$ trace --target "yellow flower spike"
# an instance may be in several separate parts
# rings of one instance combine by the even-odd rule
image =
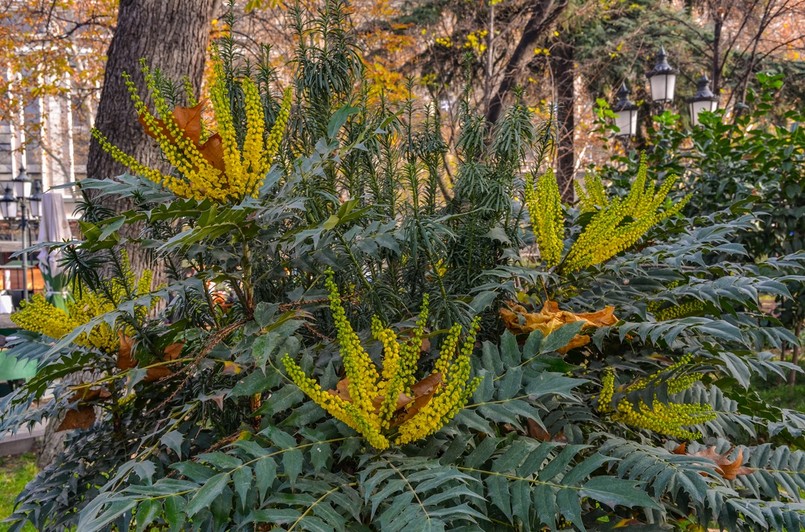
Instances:
[[[226,169],[225,180],[227,188],[234,191],[239,189],[238,184],[243,182],[245,178],[241,155],[237,143],[235,126],[233,121],[223,68],[220,63],[216,63],[213,70],[214,76],[210,91],[210,96],[218,128],[218,133],[221,138]]]
[[[625,398],[612,405],[614,390],[614,373],[608,369],[602,378],[602,389],[599,396],[598,409],[601,413],[612,412],[612,419],[634,427],[681,439],[696,439],[702,437],[699,432],[689,430],[683,427],[698,425],[715,419],[717,415],[709,404],[661,403],[655,395],[650,406],[641,400],[636,406]],[[677,362],[647,377],[639,379],[626,388],[628,392],[638,391],[658,382],[663,374],[679,369],[691,361],[693,356],[686,355]],[[665,382],[669,394],[677,394],[689,388],[701,379],[702,373],[693,373],[685,375],[669,377]]]
[[[263,106],[257,86],[250,78],[236,81],[244,91],[245,127],[246,133],[242,149],[238,142],[226,80],[221,64],[216,62],[210,98],[218,128],[217,134],[203,135],[207,130],[201,120],[201,109],[194,98],[189,98],[192,108],[178,107],[171,109],[165,96],[160,90],[156,77],[145,64],[141,67],[156,113],[152,113],[139,94],[130,76],[124,74],[124,80],[135,108],[146,133],[155,139],[166,159],[176,169],[174,174],[165,174],[144,165],[112,144],[99,131],[93,131],[93,135],[104,150],[118,162],[150,180],[163,186],[178,196],[200,200],[209,199],[219,203],[238,202],[249,196],[256,196],[272,162],[278,153],[283,135],[289,121],[292,98],[291,89],[285,92],[279,113],[270,132],[266,136]],[[202,145],[201,136],[207,138]]]
[[[474,320],[464,343],[459,347],[460,326],[454,327],[445,342],[436,368],[443,368],[444,374],[430,376],[416,385],[417,393],[412,395],[412,384],[427,319],[428,298],[423,298],[422,310],[413,334],[408,340],[401,343],[396,333],[373,317],[371,333],[382,344],[384,357],[382,372],[378,371],[362,347],[346,317],[332,272],[328,271],[326,283],[330,296],[330,302],[347,379],[341,381],[335,390],[325,391],[312,379],[287,355],[282,360],[289,378],[315,402],[335,417],[360,433],[374,447],[382,450],[389,446],[395,426],[397,431],[395,443],[403,444],[428,436],[441,428],[463,407],[478,384],[479,379],[470,379],[470,359],[479,325],[479,320]]]
[[[533,176],[529,175],[526,179],[525,188],[525,200],[541,256],[549,266],[556,266],[560,262],[563,249],[564,231],[564,218],[561,205],[561,199],[556,179],[552,170],[548,170],[534,182]]]
[[[246,179],[243,185],[242,195],[253,195],[256,187],[265,176],[263,172],[264,166],[263,160],[265,156],[264,141],[265,124],[262,104],[256,84],[250,79],[246,77],[241,84],[244,94],[244,102],[246,122],[246,133],[242,152],[244,166],[246,170]]]
[[[663,211],[659,211],[675,182],[675,178],[669,176],[657,190],[654,183],[646,177],[648,172],[645,155],[643,156],[634,182],[628,195],[624,199],[616,198],[598,210],[571,247],[562,265],[562,270],[572,272],[603,262],[634,245],[655,225],[665,219],[676,214],[683,208],[688,198]],[[602,193],[598,189],[600,182],[592,179],[588,195]],[[587,195],[581,199],[588,204],[593,201]],[[589,207],[582,204],[583,211]]]
[[[436,365],[444,368],[441,387],[427,404],[409,420],[401,425],[395,443],[404,444],[424,438],[436,432],[452,419],[465,404],[479,383],[479,379],[470,379],[470,356],[473,350],[476,336],[480,322],[477,317],[472,324],[458,354],[451,365],[440,364],[445,355],[450,356],[451,350],[445,353],[444,346]],[[452,348],[452,354],[458,349],[457,345]]]
[[[291,110],[293,91],[289,88],[285,90],[279,112],[265,142],[265,147],[260,160],[260,165],[257,172],[258,179],[250,194],[256,195],[266,175],[270,169],[272,163],[279,152],[280,147],[283,136],[289,122]]]

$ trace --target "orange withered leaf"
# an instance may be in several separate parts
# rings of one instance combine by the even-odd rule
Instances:
[[[152,382],[163,378],[169,376],[173,373],[171,370],[164,366],[156,366],[147,369],[146,375],[144,379],[145,382]]]
[[[526,308],[514,302],[508,304],[509,308],[501,308],[499,312],[506,327],[514,334],[527,334],[539,329],[545,337],[565,325],[579,321],[584,322],[584,328],[594,328],[613,325],[618,321],[614,314],[614,306],[608,306],[598,311],[590,313],[575,313],[568,311],[560,310],[557,302],[548,300],[544,305],[541,311],[536,313],[528,312]],[[590,336],[583,334],[579,334],[574,336],[569,343],[557,351],[563,354],[572,349],[585,345],[590,342]]]
[[[397,414],[389,421],[392,427],[401,425],[410,419],[419,412],[422,408],[428,404],[442,383],[442,373],[433,373],[412,386],[411,391],[414,399],[397,411]]]
[[[176,106],[173,111],[173,116],[179,128],[184,134],[188,138],[198,145],[199,144],[203,127],[202,124],[201,115],[204,103],[200,101],[196,106],[188,108],[189,107]]]
[[[426,395],[432,396],[442,383],[442,373],[433,373],[419,381],[411,387],[412,394],[416,397],[420,397]]]
[[[179,129],[183,134],[197,145],[199,144],[202,129],[201,114],[203,103],[199,104],[191,108],[176,106],[172,113],[175,122]],[[147,135],[157,139],[161,134],[164,135],[174,143],[176,140],[163,120],[155,118],[156,123],[161,131],[154,131],[147,123],[144,117],[140,114],[138,121]]]
[[[206,140],[203,145],[199,146],[199,150],[202,156],[215,168],[225,173],[224,150],[221,136],[217,133]]]
[[[540,426],[535,420],[531,419],[527,419],[528,435],[537,440],[545,442],[551,440],[551,436],[549,432]]]
[[[96,417],[95,414],[94,407],[89,405],[82,405],[77,408],[67,411],[64,418],[56,430],[58,432],[76,429],[85,429],[90,427],[94,422]]]
[[[327,390],[329,394],[339,397],[343,400],[347,402],[352,402],[351,397],[348,390],[349,380],[348,378],[343,378],[336,384],[336,388],[334,389]]]
[[[723,454],[719,454],[713,445],[702,450],[692,453],[686,453],[686,444],[682,443],[672,451],[675,454],[687,454],[691,456],[704,458],[713,462],[716,464],[715,472],[722,476],[725,480],[735,480],[738,475],[744,475],[752,473],[753,469],[743,466],[743,449],[739,448],[734,460],[729,459],[732,449]]]
[[[224,153],[222,139],[217,133],[208,138],[204,143],[200,142],[203,129],[202,119],[203,101],[193,107],[176,106],[172,112],[173,118],[181,133],[195,145],[204,159],[221,172],[225,172]],[[161,134],[176,143],[176,139],[162,119],[154,118],[160,131],[155,131],[148,125],[143,117],[139,115],[138,120],[146,134],[156,139]]]
[[[177,342],[169,345],[164,349],[163,354],[163,360],[168,361],[176,360],[180,355],[182,351],[184,346],[184,342]]]
[[[120,369],[125,370],[130,369],[136,366],[136,362],[132,355],[133,341],[131,337],[125,335],[121,332],[119,332],[119,347],[116,366]]]

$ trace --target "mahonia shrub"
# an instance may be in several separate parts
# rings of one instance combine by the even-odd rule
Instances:
[[[575,206],[562,205],[551,173],[526,171],[548,165],[551,124],[538,124],[526,101],[515,101],[492,129],[467,100],[460,105],[461,128],[454,145],[443,138],[442,112],[430,104],[421,109],[413,82],[408,100],[396,108],[362,74],[362,56],[344,3],[330,0],[316,13],[290,9],[297,49],[287,78],[293,95],[282,90],[267,52],[258,65],[240,56],[230,37],[221,42],[210,99],[217,123],[202,124],[196,97],[179,106],[156,69],[150,73],[155,112],[137,109],[144,128],[161,144],[174,168],[163,176],[132,163],[133,175],[83,182],[82,241],[61,244],[66,272],[90,294],[105,294],[128,275],[113,266],[121,248],[141,248],[164,265],[164,286],[131,290],[58,339],[51,337],[84,320],[35,323],[11,337],[6,354],[37,361],[37,376],[0,401],[0,432],[70,415],[66,445],[19,495],[10,526],[19,531],[28,521],[40,530],[384,530],[587,530],[633,525],[649,529],[705,527],[733,530],[803,529],[805,414],[765,403],[751,388],[757,378],[781,378],[793,368],[771,354],[794,336],[762,312],[760,295],[786,297],[805,266],[805,253],[747,261],[735,240],[755,226],[756,216],[741,206],[689,219],[676,218],[684,194],[670,178],[655,186],[655,163],[619,175],[624,191],[589,176]],[[98,197],[126,197],[130,211],[105,212]],[[106,347],[83,341],[96,327],[109,333]],[[63,379],[74,372],[88,376],[77,385]],[[536,240],[542,255],[535,265],[532,243]],[[50,389],[54,400],[37,402]]]

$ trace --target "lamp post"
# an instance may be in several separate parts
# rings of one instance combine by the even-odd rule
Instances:
[[[662,46],[656,58],[656,62],[652,70],[646,74],[649,80],[652,99],[655,103],[663,104],[672,102],[674,97],[676,78],[678,71],[671,66],[667,60],[667,53]]]
[[[29,218],[28,213],[30,205],[30,213],[34,219],[41,215],[42,185],[41,180],[31,181],[25,172],[25,168],[21,167],[18,176],[11,181],[0,182],[4,191],[3,195],[0,199],[0,211],[5,219],[12,220],[19,219],[22,236],[22,250],[26,250],[28,246],[26,237],[28,229]],[[23,284],[23,299],[28,300],[28,253],[23,251],[22,256]]]
[[[715,96],[710,87],[710,81],[705,74],[697,82],[697,91],[694,97],[688,100],[691,119],[691,123],[695,126],[699,126],[699,115],[702,111],[715,112],[718,107],[718,98]]]
[[[628,98],[631,91],[627,87],[624,82],[621,86],[616,95],[617,99],[611,108],[616,115],[615,124],[619,131],[616,135],[627,138],[636,134],[637,128],[638,106]]]

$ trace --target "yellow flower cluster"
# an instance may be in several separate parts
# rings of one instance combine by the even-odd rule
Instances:
[[[346,394],[326,391],[287,355],[282,360],[289,378],[315,402],[336,418],[362,434],[371,445],[378,449],[387,449],[391,443],[403,444],[423,438],[437,431],[462,408],[478,384],[478,379],[470,379],[470,359],[480,321],[474,321],[463,343],[460,346],[461,325],[454,325],[443,344],[440,355],[432,373],[420,382],[428,381],[433,385],[419,388],[415,376],[428,314],[428,298],[424,297],[422,310],[412,334],[401,342],[396,333],[374,318],[372,325],[372,335],[382,344],[384,357],[381,372],[377,369],[364,349],[346,316],[332,272],[328,272],[327,286],[346,377]]]
[[[715,419],[717,415],[709,404],[661,403],[655,395],[650,405],[642,401],[635,405],[625,398],[613,406],[614,386],[614,373],[607,369],[602,379],[602,389],[599,395],[598,408],[601,413],[613,412],[612,419],[634,427],[681,439],[698,439],[702,435],[698,432],[689,430],[683,427],[694,426]],[[626,388],[625,392],[634,392],[658,383],[664,373],[676,370],[689,363],[692,357],[687,354],[676,363],[645,378],[638,380]],[[668,378],[665,382],[669,395],[677,394],[689,388],[703,377],[701,373],[690,373],[685,375]]]
[[[10,319],[20,328],[45,335],[56,339],[60,339],[78,327],[88,323],[95,318],[112,311],[122,302],[150,291],[153,273],[147,269],[137,281],[130,267],[126,252],[121,252],[121,260],[124,278],[110,281],[107,292],[94,291],[84,287],[73,294],[73,300],[67,303],[66,311],[52,305],[40,294],[34,295],[29,301],[21,303],[21,309],[11,315]],[[73,341],[77,345],[88,348],[94,348],[110,354],[119,351],[119,330],[131,335],[130,326],[112,326],[107,323],[102,323],[92,328],[90,332],[81,334]],[[136,316],[140,321],[146,318],[149,309],[143,306],[136,306],[135,311]]]
[[[66,335],[81,323],[75,320],[65,311],[48,303],[44,296],[40,294],[35,294],[27,301],[20,302],[20,310],[10,316],[11,321],[22,329],[43,334],[52,338],[60,338]]]
[[[626,198],[614,198],[596,213],[574,243],[564,260],[561,268],[565,271],[576,271],[603,262],[634,245],[649,229],[658,223],[678,213],[687,202],[688,197],[662,212],[660,209],[677,179],[668,176],[660,188],[656,189],[654,182],[647,178],[647,166],[644,156],[640,164],[637,177]]]
[[[659,308],[662,302],[657,303],[653,302],[648,305],[648,310],[653,313],[657,321],[663,321],[685,317],[689,316],[698,315],[705,309],[706,305],[705,303],[696,299],[691,299],[678,305],[674,305],[664,308]]]
[[[114,305],[93,292],[84,289],[74,300],[68,303],[66,311],[52,305],[40,294],[34,295],[29,301],[21,303],[21,309],[11,315],[11,320],[19,327],[33,332],[37,332],[56,339],[62,338],[76,328],[87,323],[92,319],[114,309]],[[89,333],[83,333],[76,338],[74,343],[79,346],[98,349],[110,353],[117,350],[119,343],[118,334],[107,324],[103,323],[94,327]]]
[[[442,348],[433,372],[442,374],[442,384],[432,399],[409,420],[400,425],[396,443],[403,444],[424,438],[436,432],[457,414],[464,406],[480,382],[479,378],[470,378],[471,367],[470,360],[480,322],[477,317],[472,323],[465,340],[459,348],[459,339],[461,332],[461,326],[457,324],[452,327]]]
[[[216,63],[210,95],[218,131],[202,145],[199,137],[204,128],[200,116],[200,109],[183,109],[191,114],[187,119],[188,123],[179,124],[175,113],[160,90],[155,75],[143,64],[142,71],[157,114],[153,115],[139,94],[130,76],[124,73],[124,78],[136,110],[148,134],[155,138],[167,160],[176,170],[176,174],[165,174],[144,165],[115,146],[99,131],[93,129],[93,135],[103,149],[118,162],[135,172],[166,187],[178,196],[200,200],[209,199],[220,203],[237,202],[248,196],[256,196],[260,186],[279,150],[281,139],[289,121],[292,96],[290,89],[285,92],[279,114],[267,136],[262,103],[256,84],[249,77],[239,81],[244,97],[246,133],[242,148],[239,146],[230,105],[230,98],[222,66]]]
[[[590,212],[596,212],[599,208],[606,207],[609,203],[604,186],[600,178],[595,174],[587,174],[584,179],[584,187],[578,181],[574,181],[574,185],[578,199],[581,212],[585,213]]]
[[[603,262],[634,245],[654,225],[680,212],[691,196],[685,198],[669,208],[660,210],[677,179],[669,176],[658,189],[648,177],[645,155],[641,160],[637,176],[626,198],[607,198],[600,180],[595,177],[588,177],[587,187],[580,194],[582,212],[595,212],[564,258],[561,257],[564,235],[564,224],[558,187],[552,172],[547,172],[540,177],[536,185],[528,177],[525,187],[525,198],[533,228],[542,257],[549,266],[559,266],[560,270],[567,272],[577,271]]]
[[[562,210],[560,194],[553,170],[549,170],[534,182],[534,176],[529,174],[526,179],[524,193],[529,215],[542,258],[549,266],[555,266],[559,264],[563,250],[564,232],[564,219]]]

